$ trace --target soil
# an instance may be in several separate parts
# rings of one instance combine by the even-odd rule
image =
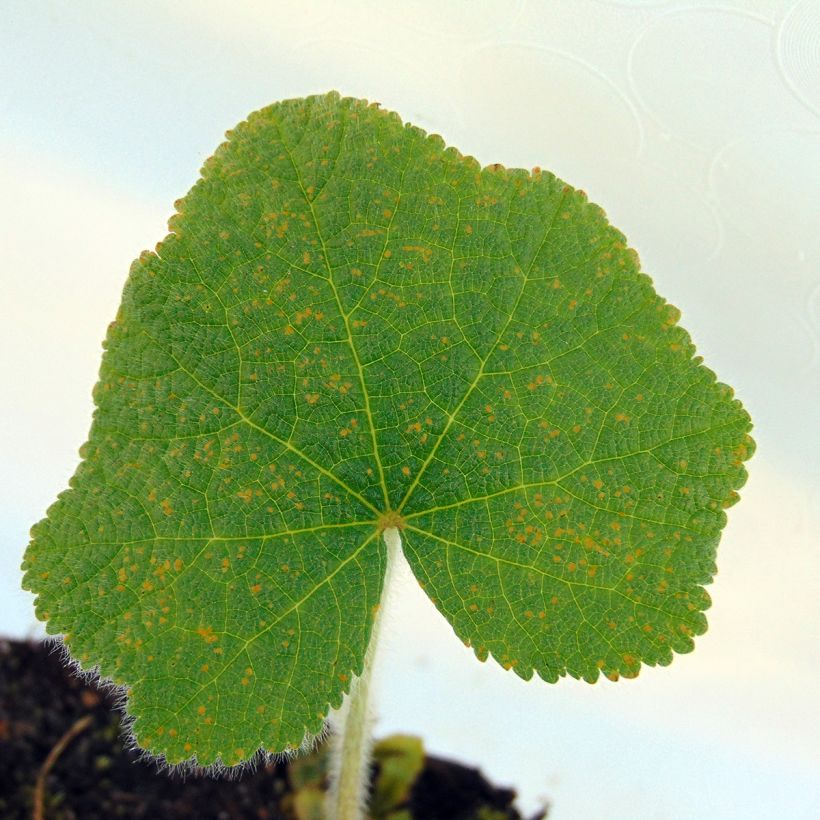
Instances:
[[[321,796],[327,780],[324,751],[321,747],[309,757],[259,766],[231,779],[189,774],[184,776],[160,770],[127,746],[121,734],[120,715],[111,693],[76,675],[64,665],[60,653],[47,643],[0,641],[0,818],[42,818],[50,820],[83,820],[99,818],[163,818],[305,820],[321,817]],[[478,770],[424,754],[419,739],[393,735],[376,745],[373,773],[374,818],[388,820],[523,820],[514,805],[515,791],[491,785]],[[546,817],[546,810],[533,819]]]

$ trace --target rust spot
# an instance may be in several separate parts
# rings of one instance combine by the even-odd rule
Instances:
[[[197,634],[201,636],[206,643],[212,643],[218,641],[218,635],[214,634],[212,625],[205,627],[201,627],[197,629]]]

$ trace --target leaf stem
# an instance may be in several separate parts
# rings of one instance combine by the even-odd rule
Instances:
[[[36,779],[33,798],[33,820],[43,820],[46,790],[46,781],[49,774],[54,765],[70,743],[92,723],[92,715],[85,715],[77,720],[62,736],[50,751],[39,771]]]
[[[397,528],[391,527],[384,530],[383,535],[387,551],[386,566],[381,598],[366,652],[361,675],[353,679],[350,691],[341,708],[332,718],[333,734],[331,745],[331,782],[327,806],[328,815],[331,820],[360,820],[364,817],[369,793],[373,714],[370,703],[370,692],[379,636],[396,563],[401,550],[401,539]]]

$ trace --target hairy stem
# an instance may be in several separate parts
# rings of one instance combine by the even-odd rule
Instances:
[[[392,527],[384,530],[383,536],[387,549],[387,561],[381,599],[366,652],[362,674],[352,681],[350,692],[341,708],[333,718],[334,734],[331,749],[331,785],[327,803],[328,816],[334,820],[360,820],[365,814],[369,789],[373,715],[370,704],[370,691],[379,635],[395,565],[401,549],[401,541],[398,528]]]

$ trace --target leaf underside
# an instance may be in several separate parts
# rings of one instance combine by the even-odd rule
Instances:
[[[378,106],[332,94],[282,102],[255,113],[228,135],[170,221],[171,234],[134,264],[105,344],[92,429],[73,480],[32,533],[24,564],[26,588],[38,594],[37,611],[51,633],[61,633],[79,663],[126,687],[137,743],[168,760],[235,765],[259,750],[288,750],[319,731],[330,706],[337,707],[362,664],[381,590],[386,550],[379,532],[389,523],[401,526],[405,555],[423,587],[463,641],[525,678],[635,676],[641,664],[667,664],[704,631],[717,542],[752,449],[749,415],[697,357],[675,309],[658,296],[623,237],[584,195],[547,172],[485,168]]]

